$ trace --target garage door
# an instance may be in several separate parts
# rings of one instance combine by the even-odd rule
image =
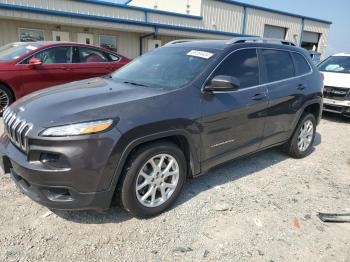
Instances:
[[[303,34],[303,42],[305,42],[317,44],[319,40],[319,33],[310,32],[308,31],[304,31]]]
[[[265,24],[264,33],[264,37],[268,38],[285,39],[286,33],[286,28],[276,26],[266,25]]]

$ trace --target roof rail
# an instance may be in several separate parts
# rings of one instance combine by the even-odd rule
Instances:
[[[235,37],[233,38],[227,42],[227,44],[242,43],[252,42],[263,43],[269,43],[280,44],[284,45],[297,46],[293,42],[282,39],[269,38],[257,37]]]
[[[169,42],[164,45],[165,46],[175,44],[188,42],[197,41],[201,39],[180,39],[178,40],[174,40]]]

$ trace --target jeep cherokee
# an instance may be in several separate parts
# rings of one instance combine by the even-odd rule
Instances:
[[[3,113],[5,131],[0,140],[1,163],[5,173],[10,173],[20,190],[35,201],[54,209],[92,209],[99,210],[108,209],[114,196],[125,210],[138,217],[147,217],[159,214],[171,205],[179,194],[187,176],[195,177],[224,162],[272,147],[281,145],[290,156],[297,158],[305,157],[311,152],[317,125],[321,117],[323,83],[319,72],[305,51],[288,43],[249,37],[229,40],[175,41],[144,55],[107,77],[88,79],[35,92],[17,101]]]

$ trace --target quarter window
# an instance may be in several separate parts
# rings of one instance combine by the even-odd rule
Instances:
[[[237,51],[233,53],[227,58],[222,62],[215,72],[213,76],[214,77],[218,75],[224,75],[231,76],[237,78],[240,82],[240,87],[243,88],[259,85],[259,72],[258,59],[256,49],[250,48],[252,49],[246,49]]]
[[[105,52],[100,51],[96,49],[81,47],[79,49],[80,63],[95,63],[108,62],[108,59],[104,53]]]
[[[305,58],[300,54],[292,52],[292,55],[294,59],[296,67],[296,71],[297,75],[302,75],[310,72],[311,70],[309,65]]]
[[[272,82],[285,79],[290,78],[295,76],[294,67],[292,59],[290,53],[286,51],[270,49],[263,49],[262,52],[263,57],[267,74],[267,78],[268,82]]]

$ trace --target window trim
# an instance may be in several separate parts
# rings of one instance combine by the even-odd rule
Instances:
[[[16,65],[29,65],[27,64],[22,63],[29,58],[37,54],[47,50],[50,49],[60,47],[70,47],[72,50],[72,57],[73,55],[73,51],[74,45],[59,45],[55,46],[51,46],[38,50],[35,52],[27,56],[17,63]],[[75,63],[59,63],[47,64],[43,63],[42,65],[68,65],[77,64]],[[73,62],[73,57],[71,59]]]
[[[303,74],[297,75],[297,66],[296,61],[293,55],[291,55],[294,65],[296,76],[302,76],[311,72],[312,72],[312,68],[309,63],[307,58],[305,56],[298,52],[293,52],[300,55],[301,55],[307,63],[308,67],[309,67],[309,71],[308,72]]]
[[[285,51],[290,52],[294,52],[300,54],[305,58],[311,69],[311,71],[305,74],[284,79],[272,82],[268,82],[254,86],[244,88],[236,90],[237,91],[214,91],[211,93],[229,93],[238,92],[242,90],[244,90],[256,88],[264,86],[271,84],[275,84],[281,82],[298,78],[304,76],[311,75],[314,71],[313,67],[310,64],[308,60],[305,56],[305,55],[298,51],[294,50],[290,50],[278,48],[262,47],[246,47],[244,48],[240,48],[233,51],[226,55],[215,67],[203,83],[201,87],[201,93],[205,93],[204,89],[206,84],[214,72],[221,63],[231,54],[240,50],[246,49],[250,49],[255,48],[258,52],[260,54],[260,50],[263,49],[269,49]],[[261,75],[259,72],[259,77],[261,80]],[[261,59],[259,55],[258,59]],[[259,60],[259,67],[260,65],[260,60]],[[261,72],[261,70],[258,71]]]

